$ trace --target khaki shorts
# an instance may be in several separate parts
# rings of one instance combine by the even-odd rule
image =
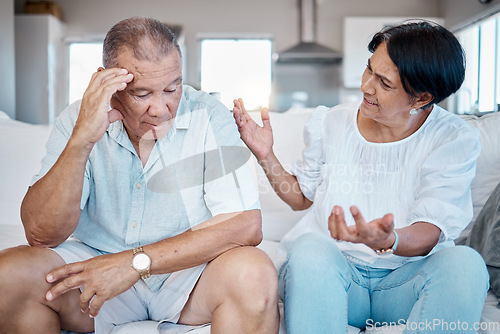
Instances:
[[[130,289],[112,299],[105,302],[98,315],[95,319],[95,334],[109,333],[116,327],[126,323],[144,320],[152,320],[160,322],[177,323],[181,313],[191,293],[206,265],[206,264],[172,273],[161,285],[157,291],[152,291],[145,282],[141,279]],[[103,253],[75,239],[71,239],[51,250],[59,254],[66,263],[70,263],[84,261],[93,257],[104,254]]]

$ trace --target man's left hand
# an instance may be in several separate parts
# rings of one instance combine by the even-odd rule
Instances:
[[[80,296],[80,305],[82,312],[89,312],[89,316],[93,318],[98,314],[104,302],[124,292],[133,286],[140,278],[139,273],[131,267],[132,251],[128,251],[120,253],[101,255],[85,261],[68,264],[53,270],[45,277],[48,283],[57,283],[46,293],[46,299],[50,301],[71,290],[79,288],[83,289]]]

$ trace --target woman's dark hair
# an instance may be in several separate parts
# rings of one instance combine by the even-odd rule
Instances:
[[[122,47],[128,48],[134,55],[135,59],[142,60],[157,61],[161,57],[168,55],[172,50],[176,50],[180,53],[180,48],[172,31],[164,24],[154,18],[133,17],[121,21],[116,24],[108,31],[103,44],[103,64],[105,68],[115,67],[118,66],[118,55]]]
[[[427,108],[432,104],[440,102],[458,90],[464,81],[465,71],[465,53],[455,36],[448,30],[437,24],[426,21],[406,23],[392,27],[388,27],[375,34],[368,46],[369,51],[373,53],[381,43],[386,43],[389,56],[398,69],[403,88],[413,98],[419,93],[428,92],[433,96],[433,100],[422,108]]]

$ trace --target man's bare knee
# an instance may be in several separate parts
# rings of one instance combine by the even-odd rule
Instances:
[[[40,271],[46,265],[40,256],[44,251],[34,250],[28,246],[20,246],[13,248],[7,249],[0,252],[0,283],[0,294],[2,297],[0,300],[0,328],[20,328],[22,321],[22,316],[38,305],[42,306],[44,288],[49,286],[44,280],[44,273]]]
[[[236,329],[232,327],[225,327],[224,319],[229,319],[229,323],[238,324],[239,328],[237,330],[243,333],[277,333],[279,328],[278,296],[277,289],[278,281],[276,269],[266,254],[257,248],[251,247],[243,247],[223,254],[223,266],[219,267],[224,281],[224,294],[225,298],[214,316],[222,332]]]
[[[29,293],[31,287],[35,288],[35,285],[41,286],[39,280],[44,278],[44,274],[42,271],[47,264],[38,256],[38,251],[33,251],[31,247],[27,246],[18,246],[18,247],[7,249],[1,252],[0,253],[0,279],[2,283],[0,287],[4,292],[3,296],[11,294],[13,292],[18,293],[20,292]]]
[[[276,269],[266,254],[257,248],[249,247],[245,247],[237,254],[235,254],[234,262],[230,267],[226,267],[231,271],[229,282],[230,294],[236,302],[241,302],[243,307],[248,311],[258,313],[267,312],[270,308],[273,309],[277,304],[278,296],[277,291],[278,281]]]
[[[50,332],[48,328],[60,331],[60,321],[58,311],[65,308],[60,301],[66,298],[50,303],[45,300],[45,294],[51,286],[46,282],[45,275],[51,270],[64,264],[62,258],[51,250],[26,246],[13,247],[0,252],[0,296],[0,328],[9,328],[10,332],[32,332],[33,327],[39,332]],[[81,328],[92,329],[92,324],[85,323]]]
[[[279,325],[277,283],[277,273],[272,263],[265,253],[254,247],[242,247],[228,251],[209,263],[193,292],[180,319],[181,323],[192,324],[198,324],[212,322],[212,332],[269,333],[276,333]]]
[[[278,297],[277,289],[278,281],[276,269],[267,255],[259,249],[254,247],[242,247],[226,252],[214,261],[216,268],[209,269],[218,271],[216,275],[220,283],[220,287],[217,292],[223,311],[228,306],[236,310],[241,314],[245,314],[248,318],[264,316],[270,312],[273,313],[277,309]]]

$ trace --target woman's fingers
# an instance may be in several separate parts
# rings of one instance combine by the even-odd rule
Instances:
[[[368,225],[365,220],[360,211],[356,206],[352,206],[351,205],[350,210],[355,222],[357,231],[361,236],[367,234]]]
[[[333,238],[337,240],[349,241],[353,241],[353,234],[346,225],[344,213],[340,206],[334,206],[331,214],[329,218],[329,227],[330,233]]]
[[[334,206],[331,214],[328,220],[328,226],[331,235],[334,239],[352,242],[355,243],[362,243],[374,249],[380,249],[379,245],[385,245],[388,238],[390,238],[394,229],[394,216],[391,214],[387,214],[380,218],[367,222],[366,221],[360,211],[356,206],[351,206],[350,211],[355,223],[352,225],[347,226],[343,210],[340,206]]]
[[[271,128],[270,121],[269,113],[268,108],[264,107],[261,111],[261,117],[264,129],[265,128]]]

